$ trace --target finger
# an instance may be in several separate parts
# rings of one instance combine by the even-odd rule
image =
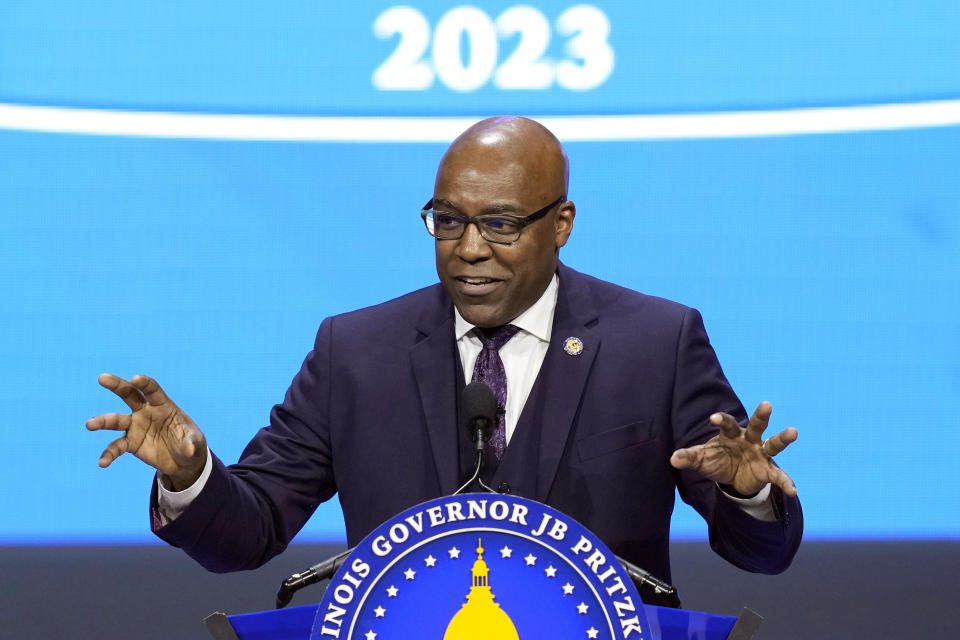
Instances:
[[[670,462],[673,467],[677,469],[685,469],[698,467],[701,456],[701,446],[684,449],[679,449],[674,452],[670,458]]]
[[[722,434],[728,438],[739,438],[741,434],[741,427],[732,415],[724,413],[715,413],[710,416],[710,420],[712,424],[720,428]]]
[[[764,453],[771,457],[775,456],[784,450],[787,446],[798,439],[798,431],[793,428],[789,428],[771,437],[764,442],[763,447]]]
[[[745,438],[752,443],[759,444],[762,442],[762,435],[765,429],[767,428],[772,411],[772,405],[768,402],[761,402],[751,417],[746,428]]]
[[[128,442],[126,437],[120,437],[110,443],[102,453],[98,462],[99,466],[102,468],[106,468],[117,458],[128,451]]]
[[[195,455],[198,447],[196,442],[191,438],[188,437],[181,441],[179,448],[180,452],[187,458],[193,458]]]
[[[132,417],[128,414],[112,413],[95,416],[85,423],[86,428],[91,431],[102,430],[125,430],[129,429],[132,422]]]
[[[143,396],[140,391],[129,382],[124,379],[112,374],[101,374],[98,378],[99,384],[119,396],[131,410],[136,411],[142,408],[146,403]]]
[[[148,403],[152,406],[157,406],[169,402],[169,399],[158,383],[153,379],[144,375],[138,375],[131,378],[131,383],[140,390]]]
[[[795,484],[791,478],[782,469],[776,468],[776,472],[773,478],[771,478],[771,482],[775,483],[785,494],[791,497],[797,497],[797,489]]]

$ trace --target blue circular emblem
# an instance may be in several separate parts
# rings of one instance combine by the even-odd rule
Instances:
[[[466,494],[432,500],[407,510],[381,525],[361,542],[332,579],[317,610],[310,639],[389,640],[419,637],[447,640],[485,639],[534,640],[542,638],[628,639],[639,640],[652,638],[639,594],[624,569],[600,540],[580,524],[551,507],[524,498],[497,494]]]

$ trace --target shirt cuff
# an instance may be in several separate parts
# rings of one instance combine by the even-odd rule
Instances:
[[[740,509],[756,519],[767,522],[774,522],[778,520],[771,495],[771,484],[767,483],[758,494],[750,498],[739,498],[732,496],[721,489],[721,491],[726,498],[736,503]]]
[[[208,447],[205,465],[199,478],[189,487],[179,492],[166,489],[161,481],[158,472],[156,480],[158,489],[157,500],[157,508],[163,526],[171,522],[184,512],[200,493],[208,480],[212,470],[212,453]]]

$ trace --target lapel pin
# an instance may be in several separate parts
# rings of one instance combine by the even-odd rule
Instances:
[[[564,350],[568,355],[577,356],[582,353],[584,346],[581,340],[577,337],[569,337],[565,339],[563,346]]]

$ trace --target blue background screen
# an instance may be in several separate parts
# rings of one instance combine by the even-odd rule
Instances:
[[[0,5],[0,398],[4,407],[5,462],[0,467],[0,543],[148,542],[147,499],[152,471],[128,455],[104,471],[96,463],[109,435],[86,433],[84,420],[125,406],[95,383],[98,373],[151,374],[201,427],[220,458],[234,461],[296,373],[323,317],[389,299],[436,281],[432,242],[417,215],[432,192],[434,172],[451,134],[478,118],[506,112],[545,118],[566,144],[578,217],[562,260],[579,271],[699,308],[725,371],[748,409],[769,399],[775,427],[796,426],[801,440],[777,459],[798,483],[811,538],[959,538],[960,520],[957,419],[960,409],[960,10],[953,2],[704,1],[478,3],[469,7],[426,0],[402,7],[386,2],[13,2]],[[297,540],[340,541],[344,532],[336,500],[321,507]],[[706,526],[690,508],[675,513],[674,537],[704,538]]]

